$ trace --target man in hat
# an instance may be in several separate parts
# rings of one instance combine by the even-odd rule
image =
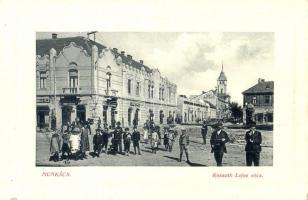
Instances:
[[[81,129],[81,134],[80,138],[81,140],[80,147],[82,159],[85,158],[87,158],[86,151],[89,151],[90,150],[89,139],[88,133],[88,129],[87,129],[85,124],[84,123]]]
[[[138,154],[141,155],[140,150],[139,144],[140,138],[140,132],[138,131],[136,126],[134,126],[132,134],[132,138],[134,150],[135,156],[136,154],[136,149],[138,149]]]
[[[106,124],[104,124],[104,127],[102,131],[102,149],[106,148],[105,149],[105,153],[108,154],[108,144],[109,140],[108,125]]]
[[[100,129],[96,129],[96,133],[93,137],[93,146],[94,154],[98,157],[100,157],[100,155],[102,147],[102,135]]]
[[[260,155],[261,149],[262,137],[261,132],[257,131],[256,128],[256,124],[255,122],[251,122],[249,126],[250,128],[251,129],[247,132],[246,133],[245,137],[246,143],[245,149],[246,153],[246,165],[251,167],[253,162],[254,166],[259,166]]]
[[[129,156],[130,151],[131,137],[131,132],[130,134],[129,129],[130,128],[126,127],[123,135],[124,149],[125,155]]]
[[[201,127],[201,132],[203,140],[203,143],[205,146],[206,142],[206,137],[208,129],[208,127],[205,120],[204,122],[203,120],[202,129]]]
[[[186,129],[182,128],[181,130],[181,134],[179,139],[180,153],[180,157],[179,162],[181,162],[182,161],[183,151],[185,151],[186,156],[188,164],[190,162],[188,154],[189,138],[188,134],[187,133]]]
[[[212,148],[211,153],[215,152],[214,153],[214,157],[218,166],[222,166],[222,162],[223,154],[228,152],[227,151],[225,144],[230,141],[230,140],[227,134],[223,129],[223,125],[220,121],[216,126],[217,129],[212,133],[210,141],[211,147]]]
[[[115,152],[113,153],[115,153],[119,152],[118,153],[122,154],[122,139],[123,131],[121,125],[121,124],[122,123],[118,122],[117,121],[115,129],[113,133],[114,150]]]

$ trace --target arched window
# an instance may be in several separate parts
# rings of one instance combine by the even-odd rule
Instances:
[[[46,72],[40,72],[40,89],[45,89],[46,87],[46,79],[47,77]]]
[[[73,69],[69,70],[69,83],[70,93],[77,93],[78,83],[78,71],[76,69]]]
[[[111,74],[112,73],[108,72],[107,71],[106,76],[107,90],[109,90],[111,86]]]

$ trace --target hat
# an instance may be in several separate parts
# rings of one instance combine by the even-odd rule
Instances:
[[[249,123],[248,127],[249,125],[249,128],[255,127],[256,126],[256,122],[252,121],[254,122]]]
[[[121,125],[121,122],[118,121],[116,124],[117,125]]]
[[[186,129],[185,128],[181,128],[182,133],[183,132],[186,132]]]
[[[126,126],[125,131],[129,131],[129,128],[127,127]]]

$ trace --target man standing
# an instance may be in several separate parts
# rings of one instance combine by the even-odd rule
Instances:
[[[256,128],[256,124],[255,122],[251,122],[250,126],[250,130],[248,132],[247,131],[245,136],[246,144],[245,148],[246,154],[246,165],[251,167],[253,162],[254,166],[259,166],[260,155],[261,149],[262,137],[261,132],[257,131]]]
[[[121,123],[119,122],[117,122],[116,125],[116,127],[114,131],[114,139],[113,137],[114,141],[114,146],[115,144],[114,148],[115,147],[114,149],[116,154],[117,152],[121,154],[122,154],[122,137],[123,131],[121,127]]]
[[[108,143],[109,139],[108,126],[107,124],[104,124],[104,129],[102,131],[102,149],[106,148],[105,149],[105,153],[108,154]]]
[[[89,139],[88,134],[88,130],[87,130],[85,125],[84,124],[81,130],[81,134],[80,139],[81,139],[80,144],[80,148],[82,155],[82,159],[85,158],[87,158],[86,151],[89,151],[90,149]]]
[[[100,130],[101,129],[96,129],[96,133],[93,137],[93,146],[94,154],[98,157],[100,157],[100,155],[102,147],[102,136]]]
[[[183,161],[182,160],[183,151],[185,151],[186,156],[188,164],[189,163],[190,163],[189,157],[188,154],[189,138],[189,136],[187,134],[186,129],[182,128],[184,129],[181,129],[181,134],[179,139],[180,153],[180,157],[179,162]]]
[[[222,130],[223,126],[223,125],[220,121],[217,125],[217,130],[216,130],[212,133],[210,141],[211,147],[212,148],[211,153],[215,152],[214,153],[214,157],[218,166],[222,166],[222,162],[223,154],[228,152],[227,151],[225,144],[230,141],[230,140],[226,132]]]
[[[203,140],[203,143],[205,146],[206,142],[206,137],[208,129],[208,127],[205,120],[204,122],[203,120],[203,126],[202,124],[201,132]]]
[[[132,138],[134,148],[134,152],[136,156],[136,147],[138,150],[138,154],[141,155],[140,150],[139,144],[140,138],[140,132],[138,131],[136,125],[133,129]]]

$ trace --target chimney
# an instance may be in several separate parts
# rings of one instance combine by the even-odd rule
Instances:
[[[265,79],[259,78],[258,80],[258,84],[259,83],[265,82]]]
[[[143,60],[140,60],[140,64],[144,65],[143,64]]]
[[[124,56],[125,55],[125,51],[121,51],[121,55]]]
[[[52,39],[57,39],[57,34],[56,33],[52,33]]]
[[[117,48],[113,48],[113,50],[115,53],[119,53],[117,51],[119,50]]]

